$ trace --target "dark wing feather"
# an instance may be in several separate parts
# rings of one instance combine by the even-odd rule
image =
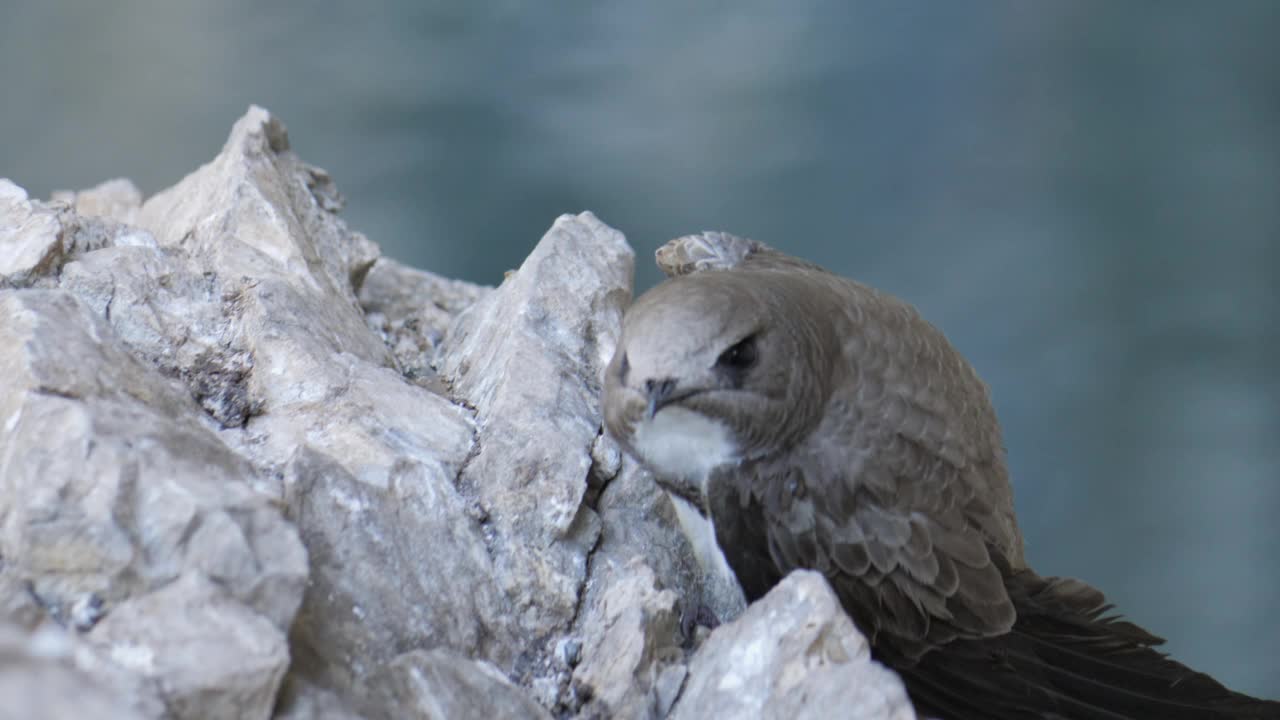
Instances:
[[[1012,632],[995,638],[959,639],[909,665],[897,667],[919,711],[951,720],[1003,718],[1042,718],[1210,720],[1280,718],[1280,704],[1233,693],[1208,676],[1185,667],[1154,648],[1163,641],[1132,624],[1106,615],[1110,608],[1099,591],[1075,579],[1043,578],[1028,570],[1015,571],[1003,568],[1008,573],[1006,585],[1019,614]]]
[[[1058,718],[1090,720],[1280,718],[1280,705],[1233,693],[1210,678],[1167,658],[1154,647],[1163,641],[1132,624],[1106,615],[1110,609],[1101,593],[1078,580],[1040,577],[1030,570],[1012,568],[1001,552],[984,546],[986,565],[965,539],[965,529],[944,528],[915,513],[904,523],[893,520],[882,505],[853,525],[824,513],[814,481],[797,467],[770,476],[760,464],[713,476],[708,499],[719,542],[751,601],[761,596],[788,572],[797,568],[819,569],[826,576],[855,622],[870,638],[876,655],[899,671],[921,715],[955,720],[1032,719]],[[966,532],[981,539],[975,525]],[[860,502],[878,501],[869,493]]]

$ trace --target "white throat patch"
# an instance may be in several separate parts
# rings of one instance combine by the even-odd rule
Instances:
[[[670,406],[661,410],[650,420],[637,423],[632,438],[632,446],[644,462],[659,475],[694,483],[705,498],[707,480],[711,472],[718,466],[739,461],[739,450],[728,428],[723,424],[681,407]],[[688,500],[669,492],[681,529],[689,540],[710,592],[703,597],[713,605],[712,609],[720,620],[729,620],[739,615],[747,603],[741,588],[716,540],[712,519],[703,516]]]
[[[705,492],[706,479],[712,470],[720,465],[738,461],[738,449],[727,427],[721,423],[681,407],[671,406],[661,410],[650,420],[642,421],[635,426],[632,441],[633,447],[643,460],[661,475],[697,481],[699,488]]]
[[[711,600],[712,609],[720,621],[725,622],[736,617],[746,606],[745,596],[716,539],[714,522],[700,513],[689,501],[669,492],[668,497],[672,501],[681,530],[689,540],[696,560],[711,591],[704,595],[704,600]]]

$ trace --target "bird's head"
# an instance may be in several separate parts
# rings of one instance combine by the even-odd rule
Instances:
[[[764,272],[708,271],[670,279],[639,298],[626,313],[619,344],[605,374],[602,403],[606,428],[628,451],[661,477],[700,484],[716,466],[767,456],[783,450],[811,429],[821,415],[836,346],[821,293],[785,274]]]

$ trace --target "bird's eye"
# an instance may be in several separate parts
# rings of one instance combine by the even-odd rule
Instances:
[[[718,367],[724,368],[739,372],[747,370],[755,364],[758,358],[755,336],[753,335],[745,338],[724,351],[718,358],[716,363]]]

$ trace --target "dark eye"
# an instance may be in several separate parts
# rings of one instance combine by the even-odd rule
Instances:
[[[742,372],[752,367],[759,358],[754,335],[745,338],[723,352],[716,361],[717,366],[737,372]]]

